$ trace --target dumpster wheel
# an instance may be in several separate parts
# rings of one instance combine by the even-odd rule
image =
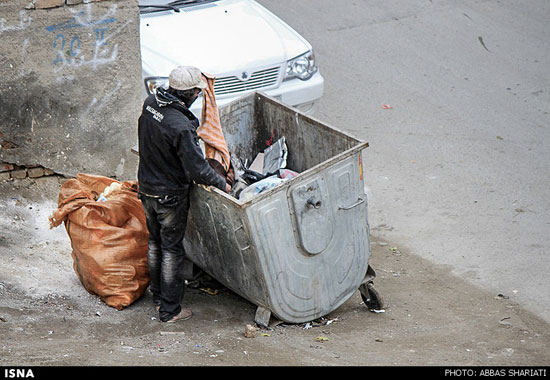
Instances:
[[[367,307],[371,310],[382,310],[384,306],[383,301],[380,295],[376,290],[372,282],[368,282],[363,284],[359,287],[360,294],[362,299]]]

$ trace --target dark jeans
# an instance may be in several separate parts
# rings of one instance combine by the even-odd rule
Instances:
[[[146,215],[149,234],[148,249],[148,263],[150,274],[150,287],[155,305],[160,305],[159,317],[161,321],[167,321],[180,312],[184,291],[183,263],[185,255],[183,244],[189,206],[189,196],[182,197],[172,196],[161,198],[155,198],[141,194],[139,194]]]

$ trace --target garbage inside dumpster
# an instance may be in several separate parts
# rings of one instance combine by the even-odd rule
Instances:
[[[253,198],[257,194],[281,184],[286,180],[294,177],[299,174],[294,171],[286,169],[286,161],[288,153],[288,149],[283,136],[273,144],[268,145],[263,152],[258,153],[248,168],[243,164],[239,164],[236,173],[238,186],[233,188],[229,194],[243,201],[247,201]]]
[[[369,264],[370,248],[365,181],[361,156],[369,144],[329,126],[261,93],[251,93],[220,109],[220,118],[235,174],[235,182],[230,194],[196,185],[191,188],[187,231],[184,243],[188,259],[222,284],[257,305],[255,322],[266,327],[272,315],[287,323],[302,323],[322,317],[341,305],[359,290],[368,309],[381,309],[372,285],[375,274]]]
[[[285,142],[285,138],[283,135],[276,143],[271,145],[264,150],[263,167],[262,174],[267,175],[278,172],[281,169],[286,168],[286,161],[288,153],[288,149]]]
[[[238,186],[233,188],[230,194],[240,200],[245,201],[252,199],[255,195],[279,185],[298,174],[292,170],[284,169],[286,166],[286,158],[288,151],[285,142],[284,136],[274,144],[267,147],[264,151],[259,153],[247,169],[245,164],[239,166],[236,172]]]
[[[239,195],[239,199],[245,201],[252,199],[253,196],[271,188],[275,187],[283,183],[285,180],[276,176],[270,176],[252,184],[245,188]]]
[[[70,179],[62,185],[58,200],[58,208],[50,217],[50,229],[64,223],[71,242],[73,262],[73,267],[80,281],[87,291],[98,296],[108,305],[120,310],[128,306],[141,297],[149,284],[149,276],[147,260],[148,231],[146,225],[145,213],[137,196],[137,183],[131,181],[122,183],[106,177],[87,174],[78,174],[76,179]]]

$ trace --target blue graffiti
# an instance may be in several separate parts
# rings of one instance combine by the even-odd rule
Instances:
[[[64,62],[65,35],[59,33],[55,38],[53,44],[53,48],[57,50],[57,55],[54,61],[54,65]],[[71,40],[70,43],[69,56],[76,57],[80,52],[80,39],[78,35],[74,35]]]
[[[99,46],[103,46],[107,45],[107,42],[105,40],[105,32],[109,30],[109,28],[96,28],[94,30],[96,34],[96,45]]]
[[[112,23],[117,20],[113,17],[97,20],[86,22],[81,22],[77,21],[77,17],[84,15],[84,11],[81,11],[74,17],[62,23],[58,24],[51,25],[46,27],[46,30],[50,32],[74,28],[91,26],[108,24]]]
[[[53,45],[53,49],[57,49],[58,53],[55,60],[54,61],[54,65],[59,64],[57,63],[63,62],[64,56],[63,50],[65,45],[65,38],[63,34],[59,34],[55,37]]]
[[[80,52],[80,38],[77,36],[79,35],[74,35],[71,41],[70,46],[70,50],[69,52],[72,57],[76,57]]]
[[[56,52],[56,57],[53,63],[55,65],[63,64],[67,62],[66,56],[75,58],[80,55],[81,49],[81,41],[79,35],[70,31],[76,28],[85,27],[93,27],[96,39],[95,44],[96,48],[108,45],[106,35],[109,30],[109,24],[113,23],[117,20],[113,17],[89,21],[82,21],[84,15],[84,11],[80,11],[76,16],[64,22],[46,27],[46,30],[50,32],[58,32],[53,41],[53,47]],[[73,34],[72,38],[63,34],[66,32]],[[69,50],[65,51],[65,45],[69,45]]]

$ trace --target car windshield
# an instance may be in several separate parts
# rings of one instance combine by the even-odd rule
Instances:
[[[208,3],[213,2],[219,0],[139,0],[139,5],[140,13],[148,13],[166,11],[172,11],[179,12],[179,9],[185,7],[202,3]]]

